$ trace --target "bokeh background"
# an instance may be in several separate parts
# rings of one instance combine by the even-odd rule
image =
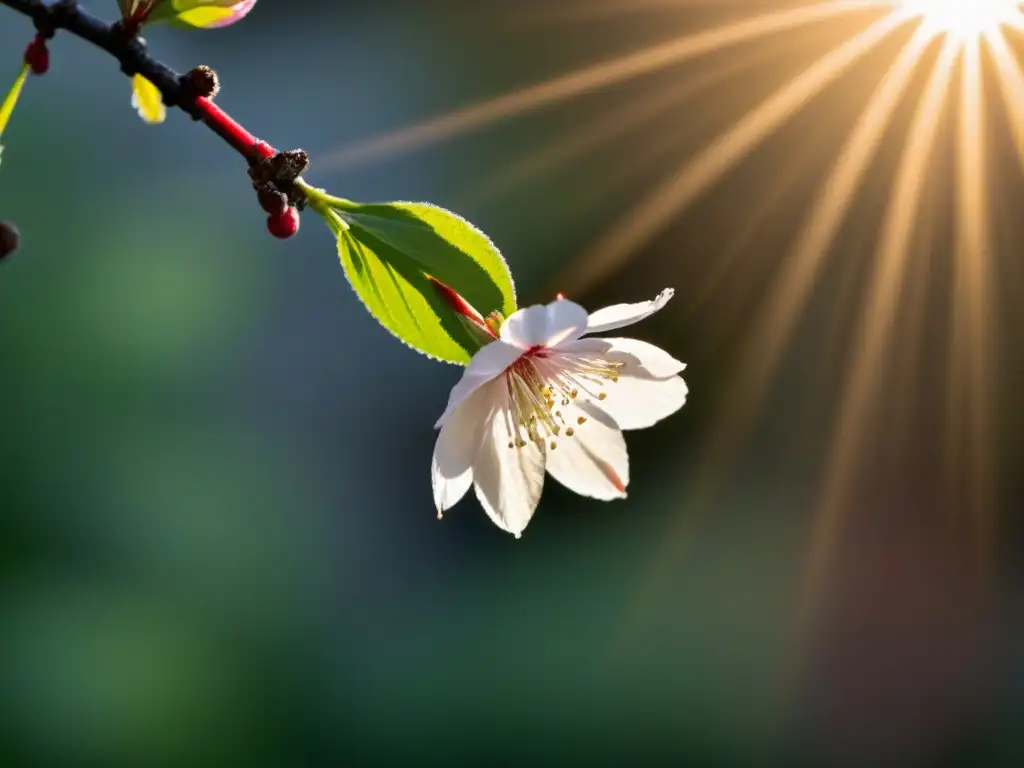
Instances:
[[[587,257],[666,176],[689,163],[761,101],[879,15],[811,23],[473,126],[374,143],[395,131],[639,49],[800,3],[788,0],[550,0],[263,0],[248,21],[218,32],[151,31],[153,52],[179,70],[207,62],[222,75],[222,106],[274,145],[311,151],[311,181],[355,200],[426,199],[460,212],[489,233],[509,259],[524,304],[548,300],[561,287],[586,306],[646,299],[671,284],[677,298],[636,332],[689,363],[690,403],[670,421],[628,437],[633,466],[629,499],[608,505],[577,498],[549,481],[540,510],[520,542],[496,530],[470,498],[437,523],[428,480],[434,425],[459,370],[412,354],[366,316],[342,275],[327,229],[310,214],[293,242],[270,239],[237,155],[178,113],[159,129],[140,123],[115,63],[77,39],[56,39],[51,74],[31,81],[6,136],[0,180],[0,217],[18,222],[24,245],[0,270],[0,758],[6,766],[230,766],[598,764],[1000,766],[1024,765],[1024,575],[1020,534],[1020,261],[1024,188],[1007,124],[994,120],[984,141],[993,181],[995,321],[990,442],[942,451],[945,419],[952,265],[952,123],[939,127],[905,301],[921,307],[915,331],[891,345],[843,501],[823,506],[823,484],[878,236],[903,141],[885,134],[760,400],[743,402],[744,356],[764,324],[761,306],[817,201],[843,141],[909,33],[897,31],[634,247],[613,269],[595,272]],[[0,6],[0,62],[13,78],[30,25]],[[993,475],[982,505],[963,477],[983,470]],[[911,122],[913,97],[892,110],[894,137]],[[114,0],[94,1],[89,9],[112,18]],[[920,95],[926,67],[908,91]]]

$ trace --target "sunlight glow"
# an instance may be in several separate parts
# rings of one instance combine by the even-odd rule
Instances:
[[[924,30],[933,34],[946,36],[950,39],[964,42],[998,33],[1001,26],[1019,22],[1021,15],[1021,3],[1016,0],[894,0],[908,17],[922,19]]]

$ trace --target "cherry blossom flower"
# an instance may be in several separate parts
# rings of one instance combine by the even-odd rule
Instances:
[[[518,538],[532,517],[540,499],[546,472],[575,493],[603,500],[624,499],[629,481],[629,460],[622,431],[650,427],[683,407],[689,390],[680,375],[686,366],[656,346],[635,339],[583,337],[631,325],[661,309],[674,294],[668,288],[652,301],[611,306],[589,315],[580,305],[564,299],[516,311],[502,323],[496,339],[479,350],[452,391],[447,407],[436,426],[440,431],[432,460],[432,485],[439,517],[473,487],[480,503],[495,524]]]

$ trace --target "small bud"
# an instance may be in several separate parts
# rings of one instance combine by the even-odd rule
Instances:
[[[5,221],[0,221],[0,261],[16,251],[19,246],[20,240],[20,234],[18,229],[13,223]]]
[[[220,89],[219,79],[215,71],[211,68],[205,65],[201,65],[194,68],[187,73],[185,77],[188,88],[195,97],[203,97],[211,99],[215,97]]]
[[[277,215],[283,213],[288,206],[288,198],[284,193],[268,188],[261,188],[257,194],[257,199],[260,205],[268,214]]]
[[[309,169],[309,158],[308,153],[301,149],[281,151],[272,158],[272,173],[274,182],[282,186],[290,184]]]
[[[45,40],[41,35],[37,35],[27,46],[24,53],[24,60],[29,66],[33,73],[37,75],[43,75],[49,70],[49,52]]]
[[[282,239],[287,239],[295,235],[299,229],[300,221],[299,213],[295,207],[290,206],[280,213],[269,216],[267,222],[269,232],[275,237]]]
[[[438,296],[453,310],[459,315],[467,318],[480,327],[485,325],[483,318],[477,310],[458,293],[449,286],[433,277],[428,275],[428,279]]]
[[[428,275],[428,279],[437,294],[449,308],[455,312],[459,319],[481,345],[488,343],[494,340],[497,336],[484,320],[478,311],[464,298],[452,288],[433,277]]]

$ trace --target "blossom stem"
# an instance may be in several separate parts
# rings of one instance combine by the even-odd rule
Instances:
[[[61,0],[48,4],[35,0],[0,0],[0,4],[30,17],[41,34],[48,37],[58,30],[64,30],[107,52],[119,62],[123,73],[128,76],[141,75],[151,82],[160,92],[166,106],[179,108],[195,120],[203,123],[249,161],[257,159],[257,138],[229,115],[207,98],[195,96],[188,87],[187,82],[179,73],[149,55],[144,44],[120,24],[108,24],[78,7],[73,0]]]
[[[261,141],[207,97],[197,97],[195,101],[194,107],[201,115],[200,120],[241,154],[248,159],[254,160],[258,158],[259,151],[257,147]]]
[[[349,210],[357,208],[357,204],[349,200],[330,195],[324,190],[312,186],[307,183],[301,178],[295,180],[295,183],[304,193],[311,204],[316,203],[321,208],[331,208],[339,210]]]

